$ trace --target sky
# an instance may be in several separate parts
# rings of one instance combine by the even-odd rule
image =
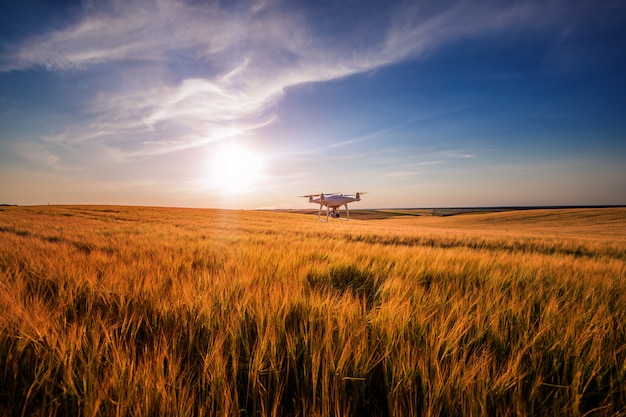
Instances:
[[[356,208],[564,205],[625,205],[626,197],[626,1],[473,1],[267,0],[251,1],[157,0],[25,0],[0,4],[0,204],[91,204],[239,208],[306,208],[310,203],[298,194],[368,192]]]

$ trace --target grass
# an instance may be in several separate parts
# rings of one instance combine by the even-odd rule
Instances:
[[[0,415],[97,415],[318,416],[341,415],[373,416],[502,415],[626,415],[626,209],[537,210],[438,217],[396,215],[380,220],[320,223],[308,214],[155,208],[54,206],[50,207],[3,207],[0,223]]]

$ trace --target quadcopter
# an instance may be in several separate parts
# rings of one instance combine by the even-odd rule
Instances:
[[[329,216],[341,220],[348,221],[350,217],[349,214],[348,203],[357,202],[361,200],[361,195],[366,193],[358,192],[354,195],[344,195],[339,193],[315,194],[300,196],[298,197],[304,197],[308,198],[310,203],[319,204],[318,220],[322,222],[328,222]],[[345,207],[346,215],[345,219],[341,218],[339,209],[342,205]],[[326,206],[326,220],[322,219],[321,214],[323,206]]]

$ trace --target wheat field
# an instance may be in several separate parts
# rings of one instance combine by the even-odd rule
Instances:
[[[437,217],[398,214],[377,220],[319,223],[314,215],[272,212],[102,206],[0,207],[0,415],[157,416],[423,416],[532,415],[605,416],[626,415],[626,208],[533,210]]]

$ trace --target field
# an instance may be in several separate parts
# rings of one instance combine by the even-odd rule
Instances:
[[[626,209],[531,210],[438,217],[395,213],[364,220],[317,222],[316,215],[254,211],[78,206],[0,207],[0,415],[96,415],[317,416],[626,415]]]

